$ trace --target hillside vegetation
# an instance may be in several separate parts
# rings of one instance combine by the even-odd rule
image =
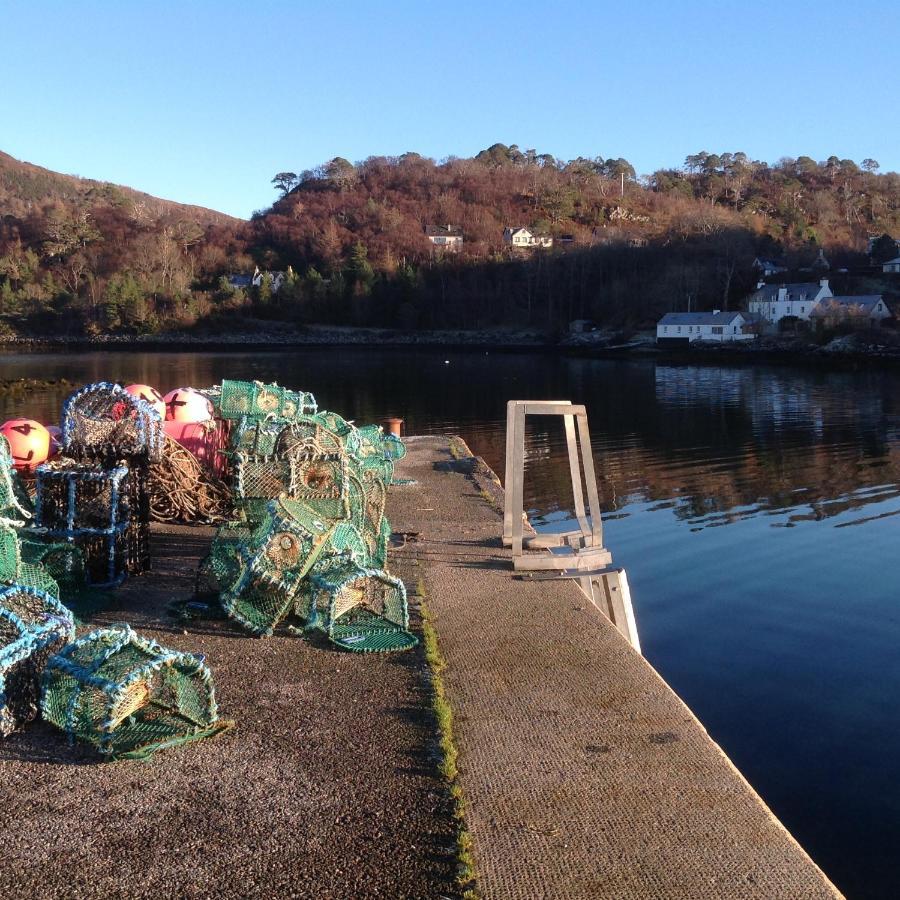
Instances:
[[[398,158],[374,157],[355,164],[339,158],[300,174],[280,172],[273,180],[281,198],[246,223],[195,208],[174,205],[119,188],[53,174],[0,156],[0,315],[10,328],[67,331],[152,330],[198,325],[228,330],[246,318],[410,328],[538,327],[553,333],[573,318],[591,318],[614,327],[646,326],[668,309],[732,307],[755,286],[754,257],[774,257],[796,271],[809,267],[822,247],[833,266],[857,272],[866,291],[885,287],[865,253],[869,235],[900,234],[900,175],[879,173],[876,161],[783,159],[772,166],[737,153],[691,155],[681,166],[640,178],[625,158],[563,160],[498,143],[472,158],[436,162],[410,152]],[[505,226],[523,226],[556,239],[552,250],[512,251],[502,243]],[[225,275],[254,269],[287,271],[286,283],[275,294],[267,281],[246,291],[230,289]],[[429,229],[448,225],[464,234],[461,252],[442,255],[427,238]]]

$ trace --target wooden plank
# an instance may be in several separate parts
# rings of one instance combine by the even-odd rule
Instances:
[[[580,466],[574,416],[570,415],[563,415],[564,423],[575,511],[575,515],[582,533],[586,536],[590,535],[591,529],[586,520],[584,498],[582,488],[582,478]]]
[[[516,571],[539,570],[579,571],[600,568],[611,564],[612,558],[609,551],[601,548],[595,549],[591,548],[576,554],[566,554],[536,553],[513,557],[513,566]]]
[[[512,455],[513,471],[513,476],[511,480],[512,490],[512,550],[514,558],[521,555],[523,551],[523,523],[522,518],[523,508],[525,414],[525,404],[517,404],[513,410],[513,451]]]
[[[588,497],[591,521],[591,527],[595,546],[602,546],[602,524],[599,503],[599,499],[586,413],[577,415],[577,420],[581,449],[582,462]]]
[[[531,415],[558,415],[585,414],[585,407],[582,405],[575,405],[568,402],[563,403],[553,402],[529,402],[524,406],[526,414]]]
[[[640,644],[627,576],[623,569],[612,569],[593,578],[594,591],[593,602],[610,620],[616,628],[631,644],[637,652],[641,653]]]

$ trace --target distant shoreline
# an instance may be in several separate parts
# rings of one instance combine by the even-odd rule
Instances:
[[[861,368],[900,368],[900,348],[887,345],[854,345],[852,339],[829,349],[800,340],[731,345],[719,344],[659,349],[647,334],[631,341],[619,335],[570,335],[557,339],[535,330],[422,331],[416,332],[390,329],[312,326],[302,330],[249,332],[218,335],[176,333],[159,335],[74,337],[59,336],[0,338],[0,353],[55,351],[77,352],[139,350],[146,352],[282,352],[295,349],[348,348],[406,349],[501,352],[536,352],[595,359],[644,359],[672,365],[782,365],[811,366],[834,369]]]

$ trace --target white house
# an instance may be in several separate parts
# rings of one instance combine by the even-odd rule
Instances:
[[[660,319],[657,325],[657,343],[663,345],[687,344],[698,340],[723,342],[753,340],[756,336],[751,318],[744,313],[715,310],[711,312],[669,313]]]
[[[271,289],[272,293],[277,293],[285,279],[285,272],[278,271],[262,273],[257,266],[251,280],[252,286],[261,287],[265,275],[271,276]]]
[[[879,326],[884,320],[892,317],[892,313],[881,295],[859,295],[855,296],[832,297],[824,299],[817,305],[810,319],[817,327],[828,328],[847,326],[854,328],[867,328]]]
[[[462,231],[448,224],[430,228],[427,232],[427,237],[437,250],[454,253],[459,252],[462,248],[464,239]]]
[[[748,311],[774,326],[784,317],[795,317],[801,320],[808,321],[814,307],[822,300],[833,296],[827,278],[817,282],[776,285],[767,285],[760,283],[757,290],[748,300]]]
[[[530,249],[538,247],[545,248],[553,247],[553,237],[546,235],[535,235],[529,230],[523,227],[505,227],[503,234],[503,239],[506,244],[516,249]]]
[[[882,268],[884,273],[900,273],[900,256],[884,263]]]

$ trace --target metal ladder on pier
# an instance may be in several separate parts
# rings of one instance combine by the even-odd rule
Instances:
[[[640,645],[626,573],[623,569],[612,567],[612,554],[603,547],[602,528],[598,492],[591,450],[586,407],[566,401],[534,401],[510,400],[507,406],[505,489],[503,544],[512,549],[513,568],[521,577],[533,580],[568,579],[576,580],[584,594],[606,616],[639,653]],[[562,416],[565,431],[577,529],[559,533],[525,533],[524,505],[525,425],[527,415]]]

